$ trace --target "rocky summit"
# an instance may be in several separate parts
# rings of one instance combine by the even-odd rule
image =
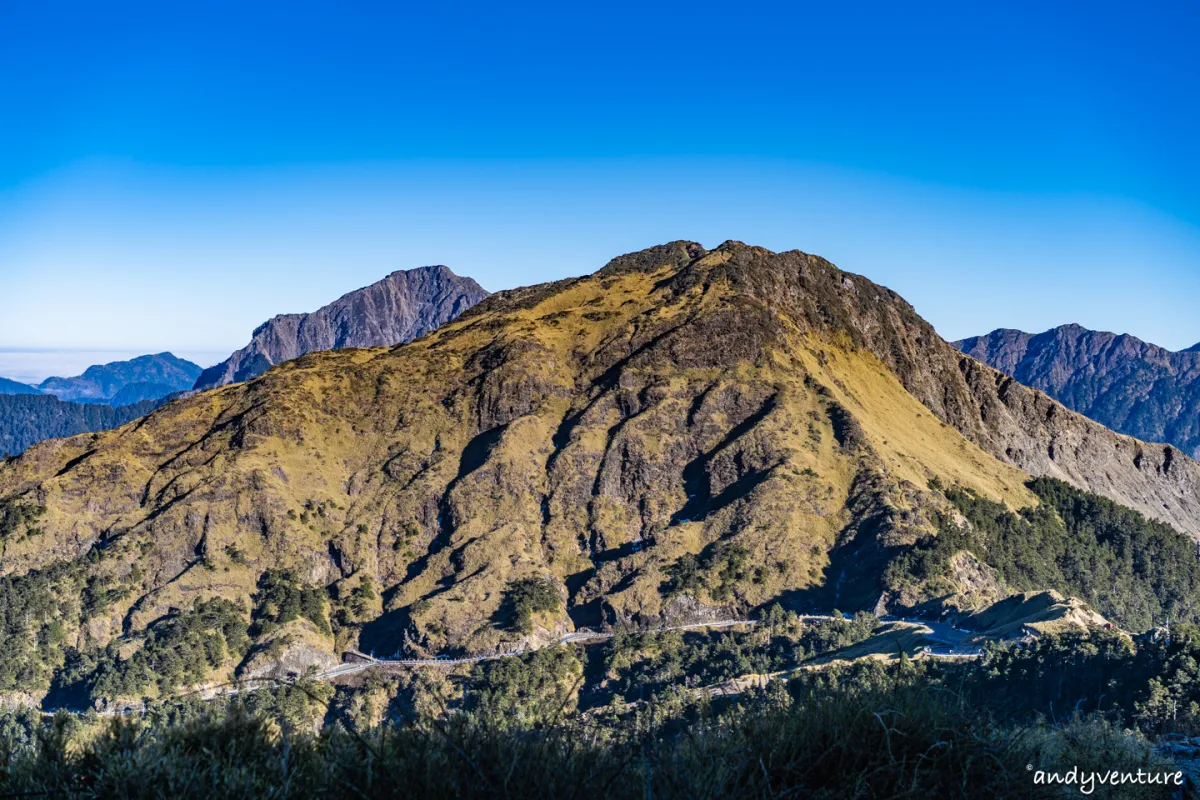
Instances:
[[[1039,334],[1003,329],[954,343],[965,352],[1026,384],[1043,390],[1063,404],[1115,430],[1149,441],[1167,442],[1196,457],[1200,457],[1200,345],[1177,353],[1130,336],[1089,330],[1077,325],[1067,325]]]
[[[492,652],[547,641],[576,628],[728,618],[778,601],[793,608],[904,609],[956,595],[997,594],[995,570],[962,552],[934,572],[922,549],[945,525],[968,526],[947,497],[952,492],[1010,511],[1038,506],[1030,476],[1048,476],[1096,493],[1200,539],[1200,466],[1170,446],[1146,444],[1111,431],[953,348],[897,294],[802,251],[778,253],[730,241],[709,252],[696,243],[675,242],[617,258],[591,276],[494,294],[451,322],[402,347],[316,352],[278,366],[255,380],[184,398],[116,431],[42,443],[0,467],[0,563],[9,578],[74,581],[94,603],[57,593],[62,638],[83,651],[105,648],[128,655],[164,615],[219,597],[246,611],[266,577],[285,570],[302,585],[322,590],[313,612],[264,637],[240,669],[252,672],[268,657],[300,665],[331,663],[348,649],[419,654]],[[549,589],[558,602],[529,602],[531,581]]]
[[[313,313],[278,315],[254,330],[250,343],[223,362],[204,371],[195,382],[196,390],[250,380],[273,366],[311,352],[348,348],[392,346],[417,338],[456,317],[488,295],[474,280],[457,276],[445,266],[432,266],[393,273],[377,283],[350,293]]]

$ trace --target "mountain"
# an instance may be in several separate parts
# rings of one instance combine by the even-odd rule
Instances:
[[[146,400],[155,400],[167,397],[182,390],[170,384],[147,382],[137,382],[124,385],[113,397],[108,400],[108,405],[117,407],[139,403]]]
[[[411,341],[448,322],[489,295],[474,280],[457,276],[445,266],[432,266],[393,273],[377,283],[350,293],[313,313],[280,315],[263,324],[253,332],[251,343],[220,364],[205,370],[195,384],[197,390],[248,380],[261,374],[271,367],[311,352],[349,348],[391,346]]]
[[[160,398],[117,407],[100,404],[85,404],[60,401],[52,395],[28,394],[0,395],[0,456],[18,454],[34,444],[44,440],[116,428],[145,415],[163,404]]]
[[[34,387],[4,378],[0,377],[0,394],[10,395],[21,394],[40,394],[39,390]]]
[[[1167,442],[1194,456],[1200,456],[1200,345],[1184,352],[1173,352],[1130,336],[1089,330],[1077,325],[1066,325],[1038,335],[1003,329],[955,343],[964,352],[1010,375],[1022,383],[1042,390],[1069,407],[1115,430],[1148,441]]]
[[[43,392],[67,401],[121,405],[146,399],[157,399],[176,392],[190,390],[202,371],[199,366],[169,353],[162,353],[155,355],[145,355],[130,360],[89,367],[81,376],[69,378],[51,377],[37,387]],[[125,391],[131,384],[141,388]]]
[[[953,348],[892,291],[800,251],[777,253],[731,241],[709,252],[696,243],[675,242],[617,258],[591,276],[498,293],[432,333],[401,347],[312,352],[252,381],[181,399],[122,429],[38,444],[0,467],[0,603],[8,646],[0,655],[0,691],[83,693],[88,699],[152,696],[171,686],[331,665],[352,648],[385,654],[486,653],[543,643],[580,626],[647,626],[741,615],[773,605],[824,610],[966,608],[1007,588],[1086,589],[1146,623],[1164,607],[1198,613],[1193,539],[1200,539],[1200,466],[1174,449],[1118,435]],[[188,647],[194,656],[180,677],[158,679],[158,666]]]

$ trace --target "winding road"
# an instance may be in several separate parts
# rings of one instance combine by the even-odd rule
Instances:
[[[616,633],[581,629],[536,647],[459,658],[441,657],[426,659],[382,659],[354,650],[349,650],[344,654],[360,660],[348,662],[306,676],[312,680],[327,681],[375,668],[399,667],[412,668],[451,667],[516,657],[544,648],[576,643],[613,639]],[[883,622],[898,622],[923,626],[930,632],[925,637],[940,646],[925,648],[925,655],[938,658],[970,658],[979,656],[978,648],[961,648],[959,644],[971,634],[953,627],[947,623],[916,619],[888,619]],[[187,692],[183,696],[198,695],[206,701],[282,684],[294,683],[295,678],[265,677]],[[726,619],[647,629],[635,633],[658,633],[706,629],[719,629],[744,626],[753,627],[762,623],[751,619]],[[800,614],[799,619],[806,622],[828,621],[839,618],[831,614]],[[142,713],[142,709],[133,707],[119,710],[96,712],[103,716],[119,716]],[[77,713],[86,713],[73,709],[57,709]],[[44,714],[53,714],[58,710],[45,710]]]

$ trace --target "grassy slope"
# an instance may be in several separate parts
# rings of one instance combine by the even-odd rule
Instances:
[[[847,576],[836,553],[861,547],[865,519],[881,555],[931,529],[931,514],[947,504],[926,486],[932,477],[1017,506],[1033,504],[1021,472],[985,454],[913,399],[877,358],[834,334],[823,336],[717,280],[684,288],[666,286],[678,267],[602,275],[500,298],[417,342],[398,348],[313,354],[275,369],[259,380],[185,399],[121,430],[42,444],[0,470],[0,495],[45,505],[41,537],[9,536],[0,569],[11,574],[98,548],[106,555],[90,569],[110,580],[127,578],[135,562],[145,572],[135,592],[73,635],[81,646],[135,633],[168,610],[214,594],[245,601],[263,570],[286,565],[317,585],[355,583],[365,574],[383,589],[384,613],[363,632],[381,652],[403,643],[430,652],[449,647],[486,650],[517,638],[496,621],[507,582],[533,573],[555,576],[581,625],[592,603],[605,621],[652,623],[665,617],[719,615],[781,597],[806,598]],[[664,597],[667,569],[685,555],[699,555],[702,586],[682,597]],[[844,607],[874,603],[877,575],[864,575],[853,596],[838,594]],[[542,638],[574,624],[563,614],[543,620]]]

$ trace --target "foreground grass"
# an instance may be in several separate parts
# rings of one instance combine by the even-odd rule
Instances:
[[[240,712],[159,729],[129,720],[112,721],[88,737],[71,733],[72,721],[60,718],[36,731],[31,742],[8,746],[0,756],[0,795],[145,798],[285,798],[324,797],[536,798],[919,797],[1065,797],[1078,791],[1035,785],[1030,768],[1053,770],[1164,769],[1146,743],[1099,720],[1075,720],[1060,726],[998,726],[950,693],[925,686],[795,699],[784,693],[769,694],[733,712],[665,723],[643,716],[614,723],[557,723],[530,730],[502,730],[467,715],[357,733],[335,726],[318,735],[283,732],[270,720]],[[1092,796],[1151,797],[1172,795],[1125,787],[1121,794]]]

